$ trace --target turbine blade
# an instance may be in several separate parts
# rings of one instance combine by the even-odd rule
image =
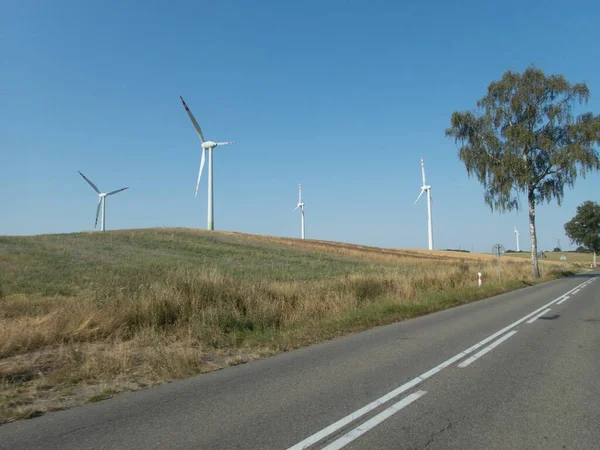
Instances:
[[[299,205],[292,211],[294,212],[301,206]]]
[[[97,211],[96,215],[95,224],[94,228],[98,227],[97,226],[100,210],[101,206],[102,198],[99,198],[98,204],[97,207]]]
[[[196,188],[195,195],[197,198],[197,195],[201,178],[201,176],[205,162],[205,149],[202,149],[202,153],[200,166],[199,171]]]
[[[99,195],[100,193],[100,192],[96,185],[91,181],[84,175],[79,171],[78,171],[79,173],[87,182]]]
[[[421,189],[421,191],[419,195],[415,201],[414,203],[416,204],[425,191],[423,190],[425,189]]]
[[[180,98],[186,111],[188,114],[198,135],[199,136],[202,143],[204,143],[205,140],[201,129],[198,123],[181,95]]]
[[[129,188],[127,187],[119,189],[118,190],[112,191],[106,194],[107,196],[112,195],[125,190]]]
[[[226,145],[234,144],[234,141],[230,141],[226,142],[220,142],[216,143],[217,146],[221,146]]]
[[[423,158],[421,158],[422,174],[423,186],[427,185],[426,184],[426,178],[425,173],[424,162]]]

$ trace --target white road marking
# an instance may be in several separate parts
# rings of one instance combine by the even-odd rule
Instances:
[[[332,443],[323,448],[323,450],[339,450],[360,436],[381,423],[422,396],[426,394],[426,391],[420,390],[406,397],[402,400],[393,405],[357,427]]]
[[[581,288],[577,289],[571,293],[573,294],[571,295],[574,295],[578,293],[581,289]]]
[[[466,367],[481,357],[506,340],[518,332],[513,330],[500,338],[482,350],[458,365],[461,369]]]
[[[304,449],[310,446],[324,438],[332,434],[343,427],[397,396],[414,387],[421,383],[423,381],[418,377],[417,377],[399,387],[385,395],[374,401],[318,432],[310,436],[299,443],[289,448],[288,450],[297,450]]]
[[[542,316],[546,314],[548,312],[552,310],[549,308],[547,308],[547,309],[543,311],[539,314],[527,321],[527,324],[531,324],[537,320]]]
[[[563,299],[556,303],[558,305],[562,304],[563,303],[569,299],[570,299],[570,296],[565,296]]]
[[[385,403],[420,384],[430,377],[475,351],[525,321],[529,319],[580,287],[582,283],[581,284],[559,297],[491,335],[467,349],[402,385],[370,403],[317,432],[289,448],[287,450],[298,450],[305,449],[318,442]]]

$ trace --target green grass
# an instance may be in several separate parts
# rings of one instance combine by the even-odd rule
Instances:
[[[164,276],[175,267],[195,269],[215,269],[224,274],[247,280],[285,281],[290,280],[308,281],[319,280],[351,273],[380,270],[391,265],[383,262],[368,264],[363,260],[338,255],[299,249],[292,251],[285,247],[269,242],[255,242],[241,236],[222,234],[211,235],[203,232],[153,229],[105,233],[81,233],[65,235],[47,235],[32,237],[0,237],[0,285],[4,294],[73,295],[80,292],[100,292],[108,285],[115,285],[120,281],[125,285],[146,284]]]
[[[340,335],[437,311],[538,282],[530,279],[529,261],[512,258],[503,259],[503,283],[496,282],[497,265],[491,256],[443,252],[390,250],[328,242],[285,239],[181,229],[153,229],[20,237],[0,237],[0,423],[92,401],[98,401],[124,390],[134,390],[311,344]],[[549,261],[545,279],[563,275],[558,264]],[[482,289],[476,287],[477,272],[483,272],[485,283]]]

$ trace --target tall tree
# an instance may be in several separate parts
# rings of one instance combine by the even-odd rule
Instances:
[[[600,204],[590,201],[586,201],[577,207],[576,215],[568,222],[564,226],[566,234],[572,242],[584,247],[593,252],[593,267],[597,266],[596,256],[600,249]]]
[[[539,277],[535,215],[535,205],[555,199],[561,205],[565,185],[572,188],[578,175],[585,177],[587,172],[600,169],[600,163],[596,147],[600,139],[600,117],[588,112],[574,118],[573,109],[575,105],[588,103],[589,91],[584,83],[571,84],[561,75],[546,75],[536,67],[529,67],[522,74],[509,71],[505,72],[501,80],[492,82],[489,86],[487,94],[477,102],[478,111],[470,112],[453,112],[450,126],[445,135],[454,138],[459,147],[459,157],[464,163],[469,176],[476,176],[484,188],[484,199],[491,209],[503,212],[522,209],[519,199],[521,193],[526,195],[528,204],[532,271],[534,277]]]

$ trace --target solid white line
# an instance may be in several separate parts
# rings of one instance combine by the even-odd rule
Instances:
[[[531,324],[537,320],[542,316],[544,315],[552,309],[548,308],[547,309],[543,311],[539,314],[527,321],[527,324]]]
[[[500,338],[482,350],[458,365],[458,367],[462,368],[466,367],[481,357],[506,340],[518,332],[513,330]]]
[[[360,436],[381,423],[422,396],[426,394],[426,391],[417,391],[403,399],[354,429],[322,449],[325,450],[339,450]]]
[[[571,297],[569,296],[565,296],[563,299],[556,303],[558,305],[562,304],[563,303],[569,299]]]
[[[420,375],[372,402],[308,437],[293,446],[288,448],[288,450],[298,450],[305,449],[316,443],[383,404],[400,395],[410,389],[420,384],[428,378],[485,345],[538,313],[561,299],[579,287],[580,285],[529,314],[498,331],[472,346],[426,372]]]

